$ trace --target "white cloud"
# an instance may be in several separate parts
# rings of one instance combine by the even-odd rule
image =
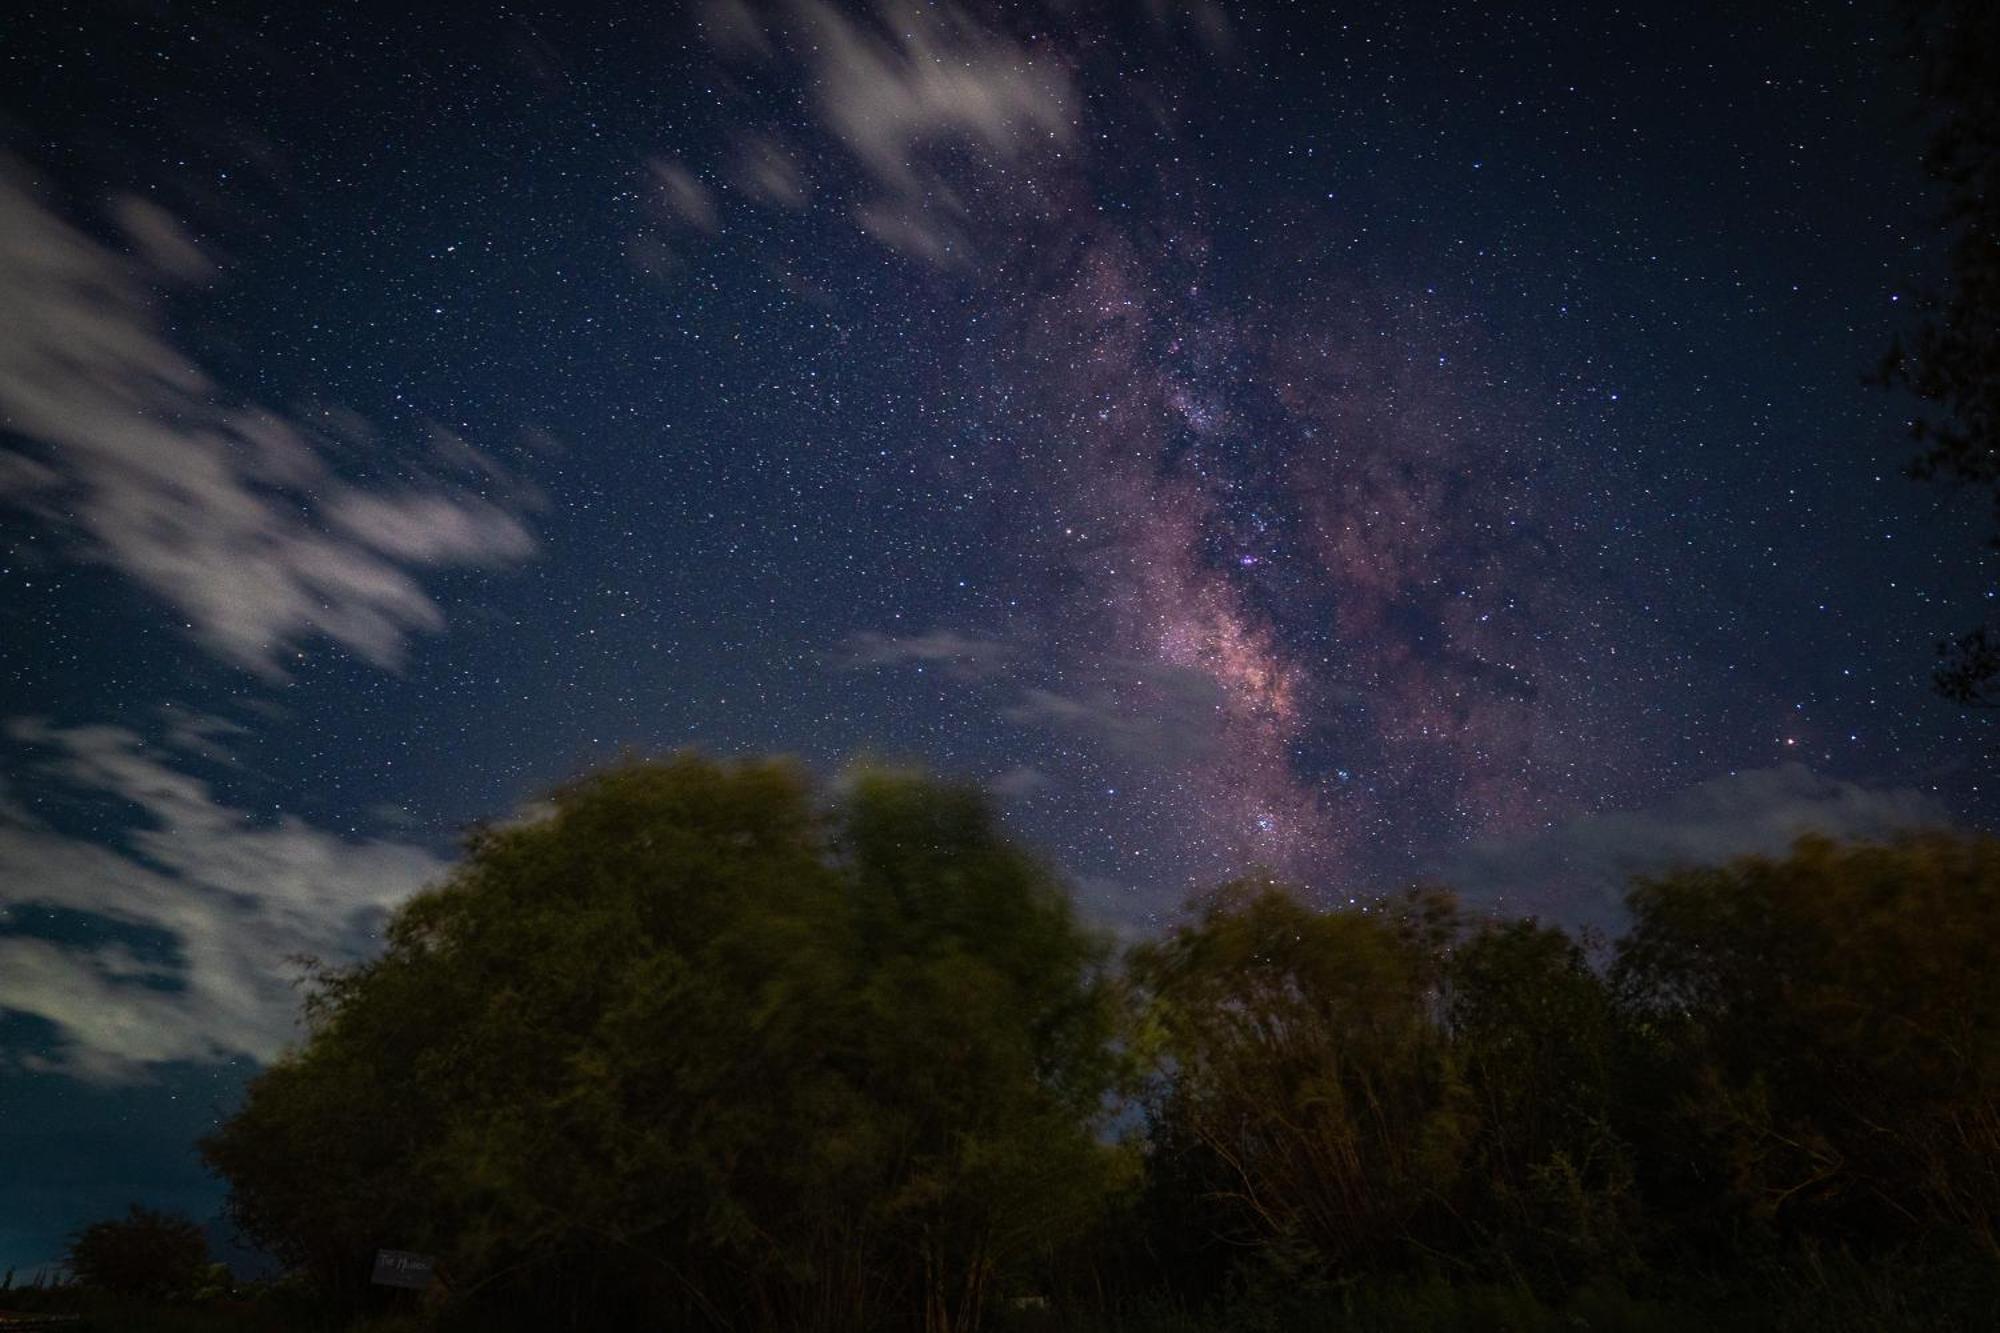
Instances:
[[[1070,136],[1072,94],[1066,72],[1047,57],[1038,63],[1033,53],[952,6],[883,6],[879,31],[872,32],[825,2],[799,8],[819,47],[817,98],[827,124],[878,181],[908,196],[925,185],[919,157],[924,145],[955,140],[980,147],[1000,159],[1012,160]]]
[[[865,228],[888,245],[941,264],[964,247],[958,222],[967,210],[947,174],[930,155],[940,149],[971,149],[995,167],[1016,168],[1034,155],[1072,139],[1074,93],[1066,70],[1046,53],[1037,61],[1035,53],[951,6],[884,5],[874,32],[825,3],[807,3],[798,7],[813,41],[817,104],[827,126],[885,192],[856,211]]]
[[[15,805],[0,809],[0,877],[16,932],[0,936],[0,1007],[53,1023],[60,1043],[50,1058],[57,1069],[100,1081],[134,1080],[160,1062],[273,1058],[294,1035],[298,1000],[289,959],[304,953],[332,962],[349,961],[370,943],[365,929],[385,912],[446,870],[445,862],[423,848],[380,840],[344,838],[288,815],[267,823],[219,802],[206,784],[165,765],[134,732],[112,727],[55,728],[20,720],[8,728],[14,739],[49,753],[39,770],[42,788],[120,801],[136,809],[141,823],[116,846],[69,836]],[[164,935],[174,945],[166,961],[142,960],[121,945],[75,944],[18,932],[27,907],[62,908]]]
[[[857,224],[888,246],[942,267],[968,261],[969,193],[986,185],[992,203],[1016,208],[1033,197],[1036,159],[1073,143],[1077,98],[1069,68],[1048,48],[1017,41],[955,3],[881,3],[872,15],[856,18],[827,0],[805,0],[757,8],[739,0],[712,0],[700,10],[699,25],[717,50],[735,59],[778,59],[781,46],[802,64],[818,121],[863,171],[872,194],[853,203]],[[791,208],[804,203],[805,191],[790,158],[767,139],[756,138],[735,173],[750,195]]]
[[[524,559],[536,546],[521,518],[521,496],[485,463],[479,489],[435,480],[392,493],[364,490],[336,476],[310,427],[227,396],[163,331],[153,289],[160,279],[196,277],[206,266],[198,248],[154,204],[126,199],[115,208],[140,258],[123,257],[70,224],[39,199],[16,165],[0,158],[0,426],[22,446],[0,456],[0,496],[79,536],[78,553],[115,567],[175,607],[199,640],[221,657],[269,677],[281,677],[284,651],[317,634],[383,667],[398,665],[411,632],[441,629],[443,614],[414,576],[421,567],[497,565]],[[439,459],[464,472],[470,447],[443,434],[433,441]]]

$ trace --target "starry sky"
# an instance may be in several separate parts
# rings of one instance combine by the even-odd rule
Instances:
[[[986,783],[1013,829],[1064,871],[1087,918],[1128,939],[1162,927],[1191,888],[1263,864],[1332,902],[1436,878],[1480,905],[1614,930],[1625,875],[1783,845],[1802,830],[1865,838],[1924,823],[1993,824],[1992,727],[1927,692],[1932,646],[2000,594],[1976,558],[1976,511],[1900,476],[1907,405],[1862,382],[1939,263],[1913,86],[1886,0],[1712,4],[1020,4],[717,0],[680,6],[28,6],[0,42],[0,1193],[0,1265],[46,1261],[73,1227],[136,1200],[214,1218],[221,1196],[188,1147],[294,1033],[290,956],[365,957],[387,910],[447,867],[459,833],[622,751],[791,752],[830,778],[859,755]]]

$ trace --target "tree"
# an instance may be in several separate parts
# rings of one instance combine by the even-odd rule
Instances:
[[[1779,1240],[1815,1237],[1878,1248],[1930,1235],[1969,1237],[1991,1249],[2000,1235],[2000,840],[1932,834],[1880,846],[1842,846],[1808,837],[1783,859],[1750,858],[1718,869],[1688,871],[1643,883],[1631,893],[1634,927],[1620,944],[1613,974],[1636,1031],[1646,1034],[1655,1055],[1646,1081],[1667,1122],[1647,1155],[1673,1169],[1653,1182],[1663,1212],[1728,1219],[1736,1230],[1722,1239],[1734,1250],[1757,1230]]]
[[[1904,0],[1908,30],[1922,66],[1923,94],[1935,121],[1924,167],[1945,193],[1940,227],[1946,238],[1947,287],[1919,298],[1922,321],[1910,338],[1894,340],[1875,377],[1878,383],[1912,392],[1925,406],[1910,425],[1917,452],[1909,468],[1916,478],[1942,480],[1983,495],[1992,519],[1988,548],[2000,551],[2000,10],[1986,0]],[[1942,645],[1935,682],[1942,693],[1966,705],[2000,707],[2000,627],[1989,622]]]
[[[209,1275],[208,1245],[200,1225],[184,1215],[147,1209],[134,1203],[125,1217],[100,1221],[87,1226],[72,1239],[67,1256],[68,1266],[82,1285],[125,1296],[164,1299],[190,1295]]]
[[[1624,1056],[1623,1033],[1609,988],[1580,945],[1563,932],[1531,921],[1487,922],[1455,946],[1446,965],[1445,1023],[1456,1065],[1474,1107],[1474,1128],[1453,1210],[1469,1232],[1460,1242],[1501,1271],[1554,1288],[1566,1288],[1597,1273],[1629,1267],[1634,1259],[1636,1198],[1630,1149],[1618,1127]]]
[[[992,1294],[1045,1248],[1088,1222],[1117,1177],[1119,1156],[1093,1133],[1115,1068],[1109,1049],[1113,1011],[1099,943],[1076,925],[1056,879],[1002,837],[978,795],[913,776],[864,772],[827,799],[796,767],[776,762],[726,765],[688,756],[622,765],[557,791],[548,817],[479,831],[454,874],[397,913],[380,959],[315,978],[307,1040],[254,1082],[243,1110],[204,1145],[246,1234],[338,1289],[357,1290],[374,1247],[395,1245],[444,1255],[464,1306],[490,1318],[580,1319],[567,1296],[589,1290],[589,1320],[738,1328],[976,1327]]]
[[[1163,942],[1141,946],[1130,957],[1131,977],[1147,1001],[1150,1040],[1160,1059],[1165,1085],[1155,1107],[1165,1141],[1192,1141],[1216,1163],[1218,1224],[1247,1247],[1303,1247],[1328,1269],[1384,1258],[1404,1247],[1451,1188],[1470,1137],[1470,1107],[1434,1013],[1444,946],[1455,926],[1455,911],[1448,897],[1424,894],[1368,910],[1314,911],[1276,883],[1248,879],[1230,884],[1198,903],[1196,920]]]
[[[847,799],[838,847],[848,868],[862,965],[856,1062],[895,1129],[891,1152],[907,1165],[893,1182],[880,1218],[889,1236],[921,1265],[926,1328],[972,1328],[997,1277],[1089,1225],[1129,1167],[1123,1157],[1083,1130],[1099,1121],[1121,1070],[1110,1044],[1117,1017],[1101,942],[1077,928],[1066,896],[1045,870],[997,834],[989,807],[977,792],[876,772],[857,781]]]

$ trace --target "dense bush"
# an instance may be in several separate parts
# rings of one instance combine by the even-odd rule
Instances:
[[[126,1217],[101,1221],[85,1227],[72,1239],[66,1261],[78,1284],[119,1295],[158,1299],[191,1296],[209,1276],[208,1243],[199,1225],[183,1215],[150,1210],[133,1203]]]

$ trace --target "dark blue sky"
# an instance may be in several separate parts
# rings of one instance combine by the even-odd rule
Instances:
[[[1157,928],[1191,887],[1261,861],[1335,899],[1439,875],[1481,903],[1612,925],[1622,875],[1670,863],[1996,814],[1977,721],[1927,692],[1931,645],[1996,596],[1969,514],[1899,475],[1904,405],[1861,383],[1936,263],[1912,88],[1885,4],[1436,6],[757,5],[718,3],[457,14],[419,7],[115,5],[20,14],[0,50],[0,682],[0,1161],[0,1264],[45,1260],[70,1228],[134,1200],[214,1216],[220,1199],[189,1147],[291,1033],[290,954],[363,954],[383,912],[446,865],[456,833],[625,748],[796,752],[830,777],[855,755],[916,762],[992,784],[1017,829],[1066,870],[1091,917],[1127,935]]]

